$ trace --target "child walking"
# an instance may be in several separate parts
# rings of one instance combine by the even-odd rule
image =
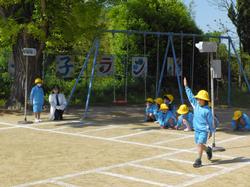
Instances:
[[[42,113],[42,109],[44,102],[44,92],[42,87],[42,83],[43,83],[41,79],[40,78],[36,78],[35,80],[35,84],[36,84],[32,89],[30,95],[30,102],[33,106],[33,110],[35,117],[35,123],[37,123],[41,122],[40,115],[41,111]]]
[[[195,161],[193,165],[194,169],[202,166],[202,162],[201,160],[203,152],[204,150],[207,154],[208,161],[209,160],[211,160],[212,156],[212,151],[211,147],[207,146],[206,147],[207,139],[211,137],[213,132],[214,132],[212,114],[211,110],[208,105],[209,99],[210,101],[208,92],[204,90],[200,90],[197,95],[194,96],[191,90],[188,86],[186,78],[185,77],[183,82],[185,87],[186,93],[187,96],[193,108],[194,112],[193,121],[193,125],[195,133],[195,143],[197,144],[198,152],[198,157]]]

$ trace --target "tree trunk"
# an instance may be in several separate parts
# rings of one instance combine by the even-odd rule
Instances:
[[[34,79],[38,77],[41,77],[42,63],[42,50],[44,46],[44,44],[42,44],[31,36],[24,32],[19,33],[16,44],[12,46],[15,68],[15,74],[14,79],[11,90],[11,94],[10,99],[8,103],[8,106],[15,106],[19,108],[20,108],[20,106],[24,105],[25,93],[25,89],[26,69],[26,58],[28,58],[28,93],[27,91],[28,99],[32,87],[34,84]],[[33,57],[34,56],[31,56],[27,57],[23,56],[22,49],[24,48],[36,48],[37,50],[37,55]]]

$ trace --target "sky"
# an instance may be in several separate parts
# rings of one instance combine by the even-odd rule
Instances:
[[[219,28],[221,27],[219,23],[220,21],[229,29],[234,31],[235,33],[235,28],[228,17],[226,11],[219,10],[219,9],[210,3],[206,0],[194,0],[194,13],[195,21],[198,27],[205,32],[217,31],[221,31],[223,30]],[[184,3],[188,6],[191,0],[183,0]],[[229,33],[230,35],[234,35],[235,37],[235,34]],[[216,21],[216,22],[214,21],[215,19]]]

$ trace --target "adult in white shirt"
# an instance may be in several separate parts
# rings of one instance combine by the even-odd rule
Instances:
[[[67,102],[65,98],[64,94],[60,93],[60,90],[58,86],[55,86],[53,89],[52,94],[49,95],[50,110],[50,114],[49,119],[52,120],[62,120],[63,118],[63,113],[65,108],[67,104]]]

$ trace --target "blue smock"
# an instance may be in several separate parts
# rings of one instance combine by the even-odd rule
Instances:
[[[184,118],[185,119],[188,121],[188,125],[189,124],[191,129],[193,129],[193,113],[191,112],[186,113],[188,114],[183,114],[178,117],[177,125],[178,127],[182,126],[182,122]]]
[[[209,106],[208,105],[204,106],[200,106],[198,102],[194,96],[190,88],[185,86],[186,94],[193,108],[194,113],[193,118],[193,127],[195,131],[202,132],[209,132],[211,133],[215,131],[214,127],[213,126],[213,121],[212,112]]]
[[[239,130],[243,129],[250,130],[250,119],[248,115],[244,113],[243,113],[241,117],[245,124],[245,126],[244,126],[241,124],[240,123],[238,124]],[[232,120],[231,125],[232,128],[235,129],[236,129],[237,121],[236,120]]]

